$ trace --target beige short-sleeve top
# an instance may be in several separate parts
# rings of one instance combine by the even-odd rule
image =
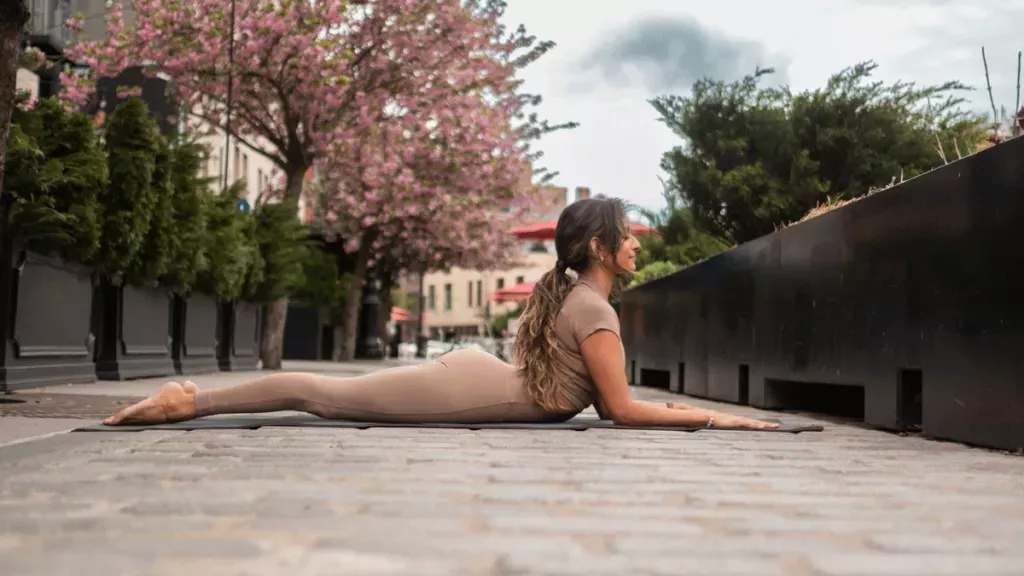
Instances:
[[[560,384],[565,398],[576,411],[583,410],[595,403],[597,397],[596,388],[583,359],[580,346],[589,336],[601,330],[607,330],[621,338],[619,319],[611,305],[599,289],[588,281],[581,278],[567,297],[556,320],[555,329],[556,337],[563,353]]]

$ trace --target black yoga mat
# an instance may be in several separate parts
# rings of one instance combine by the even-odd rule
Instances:
[[[619,426],[608,420],[584,416],[578,416],[567,421],[554,423],[400,423],[329,420],[310,415],[271,416],[249,415],[233,415],[200,418],[178,423],[150,425],[127,425],[109,426],[99,423],[79,427],[74,431],[97,432],[123,432],[153,430],[181,430],[186,431],[216,429],[254,429],[264,427],[354,428],[360,429],[390,427],[404,428],[467,429],[472,430],[501,429],[566,430],[611,429],[655,430],[692,432],[699,431],[730,431],[785,432],[791,433],[824,431],[821,425],[801,425],[789,424],[773,419],[762,420],[780,424],[779,428],[771,430],[754,430],[742,428],[717,428],[661,426]]]

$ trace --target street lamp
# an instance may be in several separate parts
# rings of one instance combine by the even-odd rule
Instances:
[[[231,131],[231,118],[233,99],[233,67],[236,0],[231,0],[229,31],[229,62],[226,107],[226,126],[225,130],[226,134],[224,159],[224,189],[228,189],[229,183],[230,149]]]

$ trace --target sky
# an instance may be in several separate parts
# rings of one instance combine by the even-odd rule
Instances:
[[[730,81],[739,79],[759,66],[777,69],[764,84],[787,84],[796,91],[812,90],[824,85],[830,75],[859,62],[872,60],[879,64],[873,78],[887,82],[901,80],[926,86],[956,79],[976,89],[964,94],[979,113],[991,111],[980,50],[985,46],[995,102],[1012,112],[1016,100],[1017,54],[1024,46],[1019,24],[1024,21],[1024,0],[676,0],[509,0],[505,20],[510,27],[521,23],[541,40],[553,40],[558,46],[523,72],[524,90],[544,97],[538,112],[550,122],[576,121],[579,128],[549,134],[533,146],[545,153],[537,164],[559,173],[552,183],[572,190],[578,185],[649,208],[663,207],[659,162],[663,153],[682,142],[660,123],[647,100],[662,94],[688,95],[694,81],[704,76]]]

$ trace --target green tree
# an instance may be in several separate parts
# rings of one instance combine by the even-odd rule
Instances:
[[[96,264],[97,272],[115,285],[122,284],[144,247],[157,199],[153,185],[161,139],[156,122],[150,114],[146,104],[141,99],[131,98],[118,106],[105,122],[105,145],[108,159],[109,183],[101,192],[99,199],[102,211],[102,234],[101,245]]]
[[[636,272],[630,280],[627,288],[631,288],[647,282],[674,273],[681,268],[677,263],[666,261],[658,261],[648,264]]]
[[[40,101],[30,110],[15,107],[8,145],[7,176],[4,182],[4,193],[10,195],[11,208],[7,233],[25,238],[28,248],[38,253],[54,255],[68,262],[90,264],[98,249],[100,237],[98,194],[107,186],[108,176],[106,158],[89,118],[80,113],[67,111],[53,98]],[[14,103],[19,106],[25,103],[26,97],[22,96]]]
[[[338,266],[335,256],[325,252],[316,245],[308,245],[302,258],[303,272],[303,282],[296,290],[294,296],[298,299],[327,310],[331,312],[332,316],[336,315],[344,308],[344,301],[348,288],[347,282],[351,276],[339,274]]]
[[[664,184],[663,197],[666,203],[664,208],[658,211],[641,209],[640,212],[657,233],[639,237],[641,248],[637,255],[636,269],[640,270],[654,263],[665,262],[671,263],[679,267],[686,266],[706,259],[725,250],[730,246],[727,242],[704,231],[695,222],[691,207],[682,205],[681,198]]]
[[[160,283],[175,293],[186,293],[196,286],[198,275],[207,269],[208,263],[206,238],[207,232],[206,199],[210,197],[211,184],[215,178],[201,177],[201,170],[208,151],[206,146],[180,136],[171,142],[171,189],[172,193],[171,210],[174,229],[170,237],[170,254],[167,270]]]
[[[239,212],[236,206],[245,189],[245,180],[239,180],[220,194],[211,190],[206,193],[207,234],[204,241],[207,257],[207,267],[198,274],[197,286],[200,291],[223,301],[234,301],[244,294],[247,281],[252,283],[252,267],[258,265],[259,248],[254,239],[252,215]]]
[[[170,147],[164,138],[158,135],[156,152],[150,187],[153,205],[149,226],[140,249],[136,256],[132,261],[126,276],[127,283],[137,286],[156,287],[170,269],[171,259],[174,255],[172,243],[176,225],[173,210],[174,201],[171,177],[173,167]]]
[[[700,229],[730,244],[748,241],[800,218],[821,201],[857,197],[896,178],[915,176],[944,162],[937,148],[972,150],[981,137],[981,119],[959,109],[964,100],[955,94],[968,88],[957,82],[920,88],[903,82],[888,84],[870,80],[876,65],[870,61],[845,69],[830,78],[826,87],[794,95],[788,87],[762,88],[759,82],[773,70],[760,70],[732,84],[707,78],[695,82],[691,96],[661,96],[650,101],[664,123],[685,142],[663,155],[661,166],[669,176],[669,186],[692,211],[693,221]]]
[[[258,202],[254,211],[254,237],[259,250],[259,258],[263,265],[260,276],[251,278],[247,284],[247,299],[262,303],[266,303],[291,296],[302,287],[305,281],[304,274],[304,261],[308,258],[309,244],[307,227],[296,217],[295,206],[291,203],[274,203]]]

